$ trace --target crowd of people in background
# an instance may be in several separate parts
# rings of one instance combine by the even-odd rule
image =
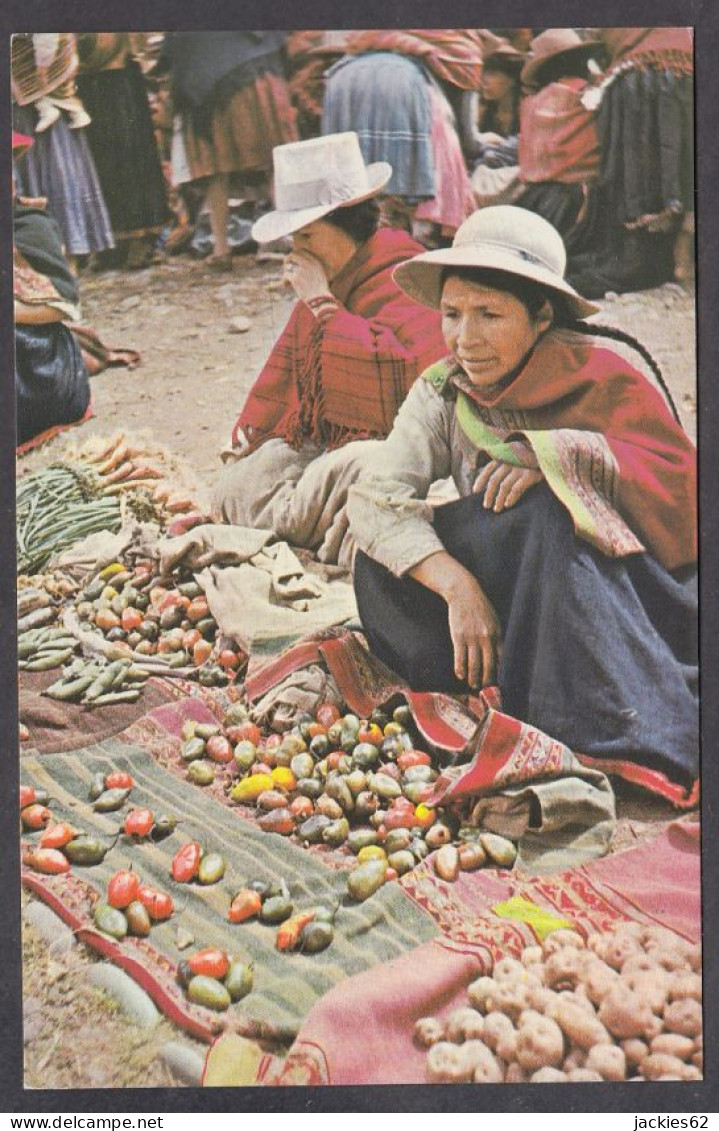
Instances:
[[[366,162],[387,161],[394,170],[381,199],[381,225],[405,229],[427,247],[447,246],[461,222],[479,206],[514,203],[547,218],[561,233],[569,254],[568,277],[586,297],[649,287],[691,276],[694,222],[692,37],[688,28],[496,29],[368,29],[356,31],[22,34],[12,37],[13,128],[35,141],[14,173],[19,196],[46,199],[73,266],[142,268],[164,252],[187,250],[197,225],[210,229],[195,245],[213,271],[231,271],[233,252],[251,247],[248,224],[272,206],[272,149],[281,143],[355,130]]]

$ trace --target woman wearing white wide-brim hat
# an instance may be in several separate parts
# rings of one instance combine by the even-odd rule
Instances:
[[[697,773],[696,615],[693,567],[696,559],[695,450],[678,422],[656,365],[635,339],[583,321],[596,310],[564,280],[565,252],[560,235],[544,220],[520,208],[497,207],[480,210],[461,226],[450,249],[419,255],[394,272],[405,292],[441,313],[448,357],[428,370],[412,389],[383,448],[349,493],[350,530],[360,550],[355,560],[355,584],[360,614],[371,649],[415,689],[460,693],[497,683],[505,711],[590,758],[602,759],[640,781],[651,772],[680,791],[690,789]],[[653,381],[600,341],[600,334],[631,343],[655,371]],[[433,508],[426,500],[432,483],[452,475],[460,500]]]
[[[404,232],[378,228],[377,196],[392,174],[387,163],[364,164],[356,133],[348,132],[281,146],[273,150],[276,209],[257,220],[252,235],[262,244],[291,234],[294,247],[285,264],[285,280],[297,296],[297,304],[245,402],[233,432],[232,464],[226,468],[216,490],[216,511],[223,520],[239,525],[272,530],[294,545],[314,549],[327,561],[336,561],[346,527],[343,514],[347,486],[370,440],[387,436],[401,402],[420,372],[444,353],[439,317],[408,297],[391,278],[393,269],[423,249]]]

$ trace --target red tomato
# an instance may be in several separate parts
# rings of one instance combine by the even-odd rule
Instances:
[[[217,734],[211,736],[206,743],[206,751],[207,755],[212,761],[222,764],[227,764],[233,760],[233,747],[230,741],[221,734]]]
[[[322,725],[327,729],[341,717],[338,708],[332,703],[326,702],[319,705],[316,714],[316,718],[318,723]]]
[[[105,779],[105,785],[106,789],[118,788],[123,789],[130,789],[135,785],[134,780],[129,773],[119,772],[114,772],[107,775]]]
[[[403,771],[414,766],[421,765],[431,765],[431,758],[426,752],[415,750],[408,750],[402,752],[397,758],[396,765]]]
[[[204,639],[200,639],[193,647],[192,653],[194,666],[198,667],[202,666],[209,658],[212,652],[212,644]]]
[[[78,831],[70,825],[66,823],[53,823],[47,825],[40,838],[40,844],[42,848],[57,849],[62,848],[78,835]]]
[[[218,657],[218,664],[225,669],[237,669],[240,664],[240,658],[235,652],[228,649],[221,651]]]
[[[208,948],[197,952],[188,958],[188,965],[193,974],[202,975],[221,980],[225,977],[229,969],[230,961],[227,953],[221,950]]]
[[[327,727],[318,722],[308,724],[307,731],[310,738],[312,738],[319,734],[324,735],[327,733]]]
[[[202,848],[198,842],[188,842],[180,848],[173,858],[171,865],[171,875],[176,882],[185,883],[190,882],[197,874],[202,853]]]
[[[206,618],[210,615],[207,600],[204,596],[193,599],[187,608],[187,618],[194,624]]]
[[[121,615],[121,624],[123,629],[127,632],[135,631],[143,621],[143,615],[135,608],[129,607],[124,609]]]
[[[289,804],[289,809],[293,817],[297,820],[302,820],[313,815],[314,809],[313,803],[309,798],[302,796],[298,796]]]
[[[137,898],[146,908],[151,919],[155,921],[163,921],[172,916],[174,909],[174,903],[170,896],[147,885],[140,885],[137,892]]]
[[[129,869],[119,871],[113,875],[108,883],[107,892],[107,903],[112,907],[123,910],[136,900],[140,884],[140,879],[138,875]]]
[[[36,799],[36,792],[33,786],[21,785],[20,788],[20,808],[22,809],[34,803]]]
[[[60,850],[49,848],[34,848],[24,854],[23,861],[36,871],[54,875],[66,873],[70,870],[70,863]]]
[[[238,738],[234,741],[247,740],[253,742],[257,747],[262,736],[260,728],[255,724],[249,720],[245,720],[236,727]],[[278,735],[279,742],[275,745],[279,745],[282,739]]]
[[[154,817],[152,813],[149,809],[133,809],[126,815],[124,826],[124,830],[126,834],[141,837],[147,837],[152,829],[154,822]]]
[[[45,806],[34,803],[22,809],[21,814],[21,819],[24,827],[29,830],[34,831],[44,828],[52,819],[52,813],[50,809]]]
[[[203,639],[201,634],[198,630],[193,628],[185,632],[182,641],[184,651],[192,652],[196,644]]]

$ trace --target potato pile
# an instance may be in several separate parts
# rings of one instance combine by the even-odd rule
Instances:
[[[429,1083],[498,1083],[651,1080],[693,1080],[702,1079],[703,1051],[701,957],[700,945],[691,945],[667,929],[623,921],[610,932],[591,934],[586,942],[577,931],[563,929],[552,932],[541,945],[525,947],[520,959],[504,957],[494,965],[492,976],[482,976],[468,986],[468,1005],[455,1010],[444,1020],[426,1016],[415,1023],[414,1042],[428,1049],[426,1070]]]

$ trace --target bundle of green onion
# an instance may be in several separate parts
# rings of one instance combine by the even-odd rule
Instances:
[[[18,483],[16,509],[17,547],[17,573],[22,574],[33,574],[41,571],[53,557],[90,534],[105,530],[115,534],[121,527],[121,508],[119,498],[112,496],[103,496],[98,477],[84,469],[65,463],[54,463],[46,468],[22,478]]]

